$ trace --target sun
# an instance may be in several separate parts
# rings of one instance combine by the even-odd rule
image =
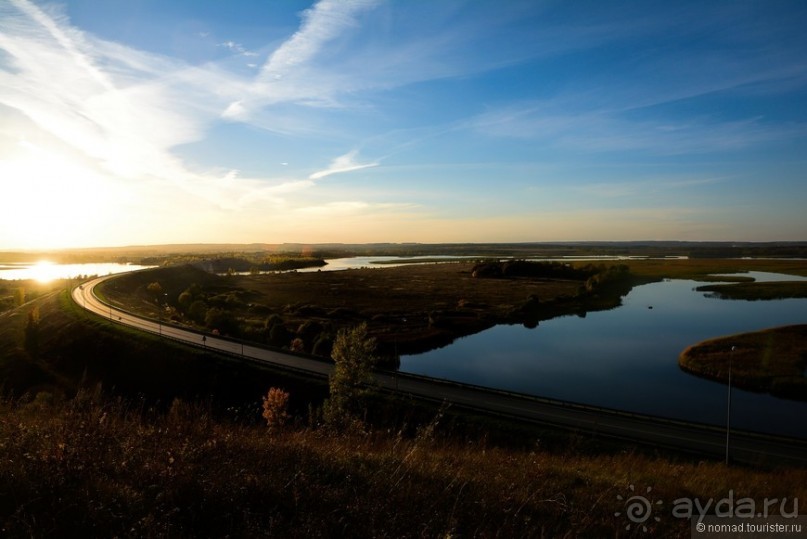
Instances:
[[[45,260],[41,260],[29,269],[33,280],[43,284],[47,284],[58,278],[57,271],[58,273],[58,267],[53,262]]]
[[[103,204],[98,203],[105,189],[101,188],[103,183],[96,172],[55,152],[46,152],[27,143],[12,157],[0,161],[0,175],[4,180],[4,208],[0,215],[0,227],[10,237],[4,238],[9,244],[25,249],[42,249],[74,246],[91,241],[101,228],[97,221],[105,212]]]

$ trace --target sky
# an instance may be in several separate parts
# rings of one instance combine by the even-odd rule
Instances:
[[[38,249],[179,243],[478,242],[681,240],[704,241],[807,241],[807,4],[801,0],[754,1],[422,0],[104,0],[0,0],[0,249]]]

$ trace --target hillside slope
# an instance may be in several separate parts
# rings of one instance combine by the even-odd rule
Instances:
[[[343,433],[320,427],[315,420],[306,424],[305,405],[321,400],[308,385],[267,372],[243,367],[145,335],[133,333],[77,310],[64,291],[0,316],[0,368],[6,393],[28,391],[30,397],[0,399],[0,532],[8,536],[155,537],[268,536],[299,537],[347,536],[360,537],[506,537],[617,536],[689,537],[689,521],[672,515],[673,499],[751,498],[762,504],[765,497],[795,499],[807,499],[807,470],[760,471],[594,446],[583,436],[569,436],[563,444],[534,438],[527,449],[506,448],[456,428],[445,415],[421,426],[375,427],[367,425]],[[260,394],[279,382],[299,402],[291,408],[297,419],[285,430],[271,430],[255,421]],[[643,528],[627,518],[625,500],[637,489],[660,502]],[[36,347],[26,346],[25,329],[34,306],[39,312]],[[223,410],[211,404],[211,396],[254,405]],[[406,419],[409,409],[384,410]],[[84,391],[99,382],[107,391]]]

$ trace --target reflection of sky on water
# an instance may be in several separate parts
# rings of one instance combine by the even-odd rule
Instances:
[[[33,263],[0,264],[0,279],[7,280],[35,280],[43,283],[61,279],[70,279],[82,276],[100,275],[100,276],[148,268],[144,266],[114,263],[59,264],[43,261]]]
[[[463,259],[475,260],[481,257],[474,256],[430,255],[405,257],[395,256],[362,256],[330,259],[326,260],[327,265],[320,267],[299,269],[298,272],[326,271],[333,271],[349,269],[366,268],[384,268],[409,265],[416,263],[430,263],[444,259],[448,261]],[[412,262],[419,260],[423,262]]]
[[[743,277],[750,277],[756,282],[795,282],[807,281],[807,277],[776,273],[756,271],[746,271],[748,272],[719,274],[713,274],[718,277],[730,277],[734,276]]]
[[[674,280],[635,287],[623,301],[623,305],[613,310],[587,313],[586,317],[568,316],[543,322],[533,330],[518,326],[501,326],[458,340],[452,345],[423,354],[403,357],[401,370],[480,385],[614,408],[718,424],[725,423],[727,389],[725,385],[686,374],[678,368],[677,357],[684,348],[704,339],[773,326],[807,322],[807,299],[793,299],[770,301],[732,301],[709,298],[693,289],[703,283],[686,280]],[[733,422],[740,428],[807,436],[807,405],[741,390],[733,390]]]

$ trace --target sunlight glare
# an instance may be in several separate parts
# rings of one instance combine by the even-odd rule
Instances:
[[[30,269],[31,274],[33,279],[39,283],[46,284],[58,278],[57,272],[58,274],[59,268],[54,263],[46,260],[40,260],[33,266]]]
[[[108,195],[109,189],[105,188],[97,173],[55,152],[48,152],[29,144],[21,145],[26,151],[19,152],[15,157],[0,162],[0,176],[9,181],[3,183],[9,200],[0,216],[0,226],[14,230],[20,247],[37,249],[70,246],[91,241],[98,230],[94,225],[106,211],[98,199]]]

